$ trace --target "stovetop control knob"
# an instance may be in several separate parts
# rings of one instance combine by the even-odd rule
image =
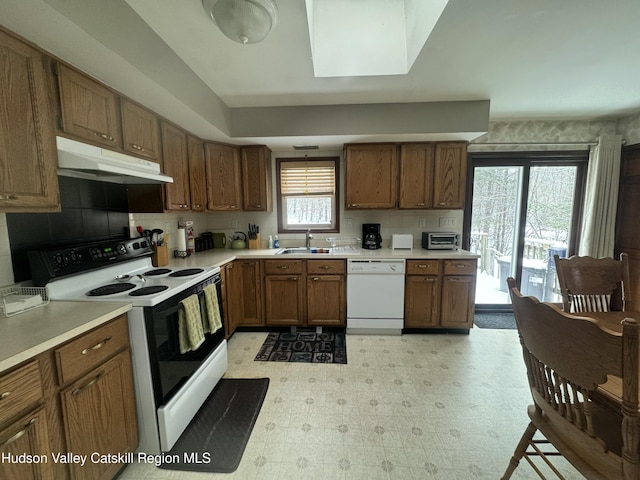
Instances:
[[[62,253],[58,252],[59,253],[55,253],[53,257],[53,260],[56,265],[60,267],[64,266],[66,264],[66,260]]]
[[[117,245],[116,250],[118,255],[124,255],[127,253],[127,249],[125,245],[125,244],[122,243]]]

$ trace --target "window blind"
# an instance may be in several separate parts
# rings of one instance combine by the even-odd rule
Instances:
[[[282,195],[288,196],[297,195],[334,195],[335,191],[335,163],[332,161],[294,161],[281,164],[280,178],[281,191]]]

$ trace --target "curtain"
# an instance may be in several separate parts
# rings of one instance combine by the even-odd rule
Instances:
[[[591,147],[587,178],[580,245],[578,254],[592,256],[597,258],[606,257],[612,257],[614,252],[616,213],[618,198],[622,135],[603,135],[599,137],[598,145]]]

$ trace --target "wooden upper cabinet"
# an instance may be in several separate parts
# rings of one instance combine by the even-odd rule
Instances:
[[[404,209],[428,209],[433,207],[433,193],[434,187],[433,183],[434,165],[434,144],[426,143],[417,143],[415,144],[402,144],[400,148],[399,191],[399,208]]]
[[[204,153],[203,141],[190,135],[187,137],[188,157],[188,165],[191,203],[191,211],[204,211],[206,207],[206,175]]]
[[[206,186],[207,194],[207,209],[215,211],[233,211],[240,210],[242,205],[239,149],[235,146],[209,142],[205,142],[205,149]]]
[[[447,209],[460,209],[464,207],[467,164],[466,143],[460,142],[452,142],[448,143],[439,143],[435,144],[434,178],[434,190],[433,207]]]
[[[378,209],[395,208],[397,201],[397,172],[398,168],[397,159],[397,144],[352,144],[345,146],[345,185],[346,209],[352,209],[373,208]]]
[[[168,210],[180,210],[182,211],[190,209],[190,196],[189,171],[187,145],[187,136],[184,131],[166,122],[161,122],[162,147],[163,151],[163,172],[173,178],[173,183],[165,184],[165,208]]]
[[[265,146],[241,147],[242,172],[243,210],[250,211],[263,211],[270,212],[272,209],[272,189],[271,166],[271,150]]]
[[[161,148],[159,122],[157,116],[152,112],[126,99],[121,98],[121,113],[122,125],[123,147],[124,151],[130,153],[146,158],[157,163],[161,163]]]
[[[58,64],[58,75],[62,114],[62,130],[66,133],[112,149],[122,149],[120,117],[118,97],[114,92],[90,78],[62,64]]]
[[[57,173],[57,158],[54,115],[47,88],[49,77],[47,59],[36,50],[11,36],[0,31],[0,100],[2,104],[0,119],[0,212],[31,212],[60,211],[60,206]]]

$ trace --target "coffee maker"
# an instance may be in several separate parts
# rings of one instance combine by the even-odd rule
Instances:
[[[374,223],[376,224],[362,224],[362,248],[370,250],[380,249],[382,240],[380,233],[380,224]]]

